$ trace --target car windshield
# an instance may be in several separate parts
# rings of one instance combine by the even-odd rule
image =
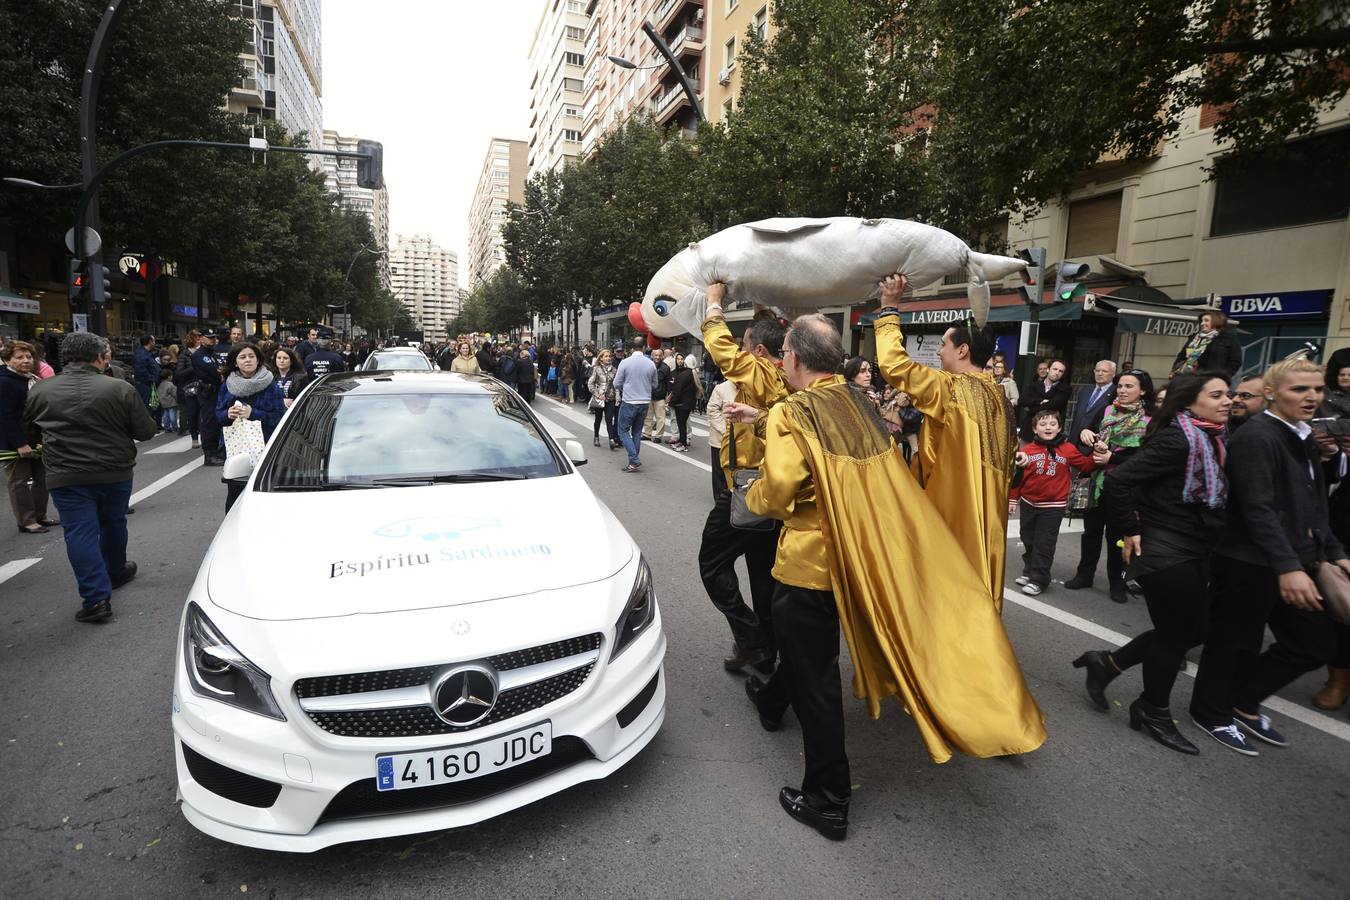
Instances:
[[[259,490],[301,490],[412,486],[443,482],[511,480],[552,476],[564,473],[558,458],[518,399],[502,386],[485,384],[482,391],[463,392],[355,393],[336,391],[306,395],[292,409],[286,425],[275,437],[276,446],[258,483]]]
[[[376,353],[371,355],[362,367],[366,370],[412,370],[427,371],[433,368],[429,360],[419,352],[400,352],[396,353]]]

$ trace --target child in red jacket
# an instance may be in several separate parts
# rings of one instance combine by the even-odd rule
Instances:
[[[1018,509],[1024,566],[1023,575],[1015,580],[1025,594],[1036,597],[1048,586],[1060,527],[1066,511],[1071,482],[1070,467],[1084,473],[1095,470],[1096,465],[1092,457],[1084,457],[1062,432],[1060,413],[1056,410],[1042,410],[1034,414],[1032,424],[1033,439],[1022,447],[1016,455],[1017,469],[1010,494],[1010,513]]]

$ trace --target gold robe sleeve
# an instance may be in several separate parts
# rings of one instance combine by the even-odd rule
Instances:
[[[737,386],[736,401],[765,411],[786,397],[788,390],[780,370],[773,362],[744,351],[738,343],[721,317],[705,319],[702,332],[705,348],[725,377]],[[738,468],[754,468],[760,466],[763,455],[763,441],[751,425],[736,424],[729,426],[734,429]],[[730,441],[723,439],[721,446],[720,461],[729,487],[731,486]]]
[[[789,426],[784,408],[780,403],[759,419],[764,433],[765,451],[759,477],[747,492],[746,503],[752,512],[783,521],[773,572],[775,579],[782,583],[814,590],[829,590],[831,584],[811,473],[804,445]]]
[[[946,372],[914,361],[905,350],[903,334],[897,316],[889,315],[875,320],[874,333],[878,365],[884,380],[892,387],[909,394],[913,406],[926,416],[945,422],[951,378]]]

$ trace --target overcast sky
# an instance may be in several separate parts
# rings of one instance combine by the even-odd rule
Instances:
[[[391,242],[395,233],[426,233],[459,255],[461,287],[467,279],[467,215],[491,137],[528,139],[528,50],[545,0],[328,0],[323,3],[323,125],[340,133],[381,141],[384,146],[384,174],[389,193]]]

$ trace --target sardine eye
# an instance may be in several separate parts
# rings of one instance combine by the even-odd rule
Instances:
[[[676,300],[667,296],[663,295],[653,300],[653,310],[660,316],[664,317],[668,315],[670,310],[675,304]]]

